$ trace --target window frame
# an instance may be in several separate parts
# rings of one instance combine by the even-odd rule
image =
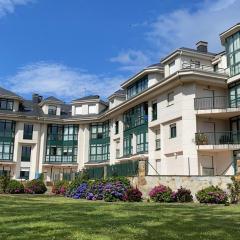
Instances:
[[[23,139],[32,140],[33,134],[33,124],[24,123],[24,126]]]
[[[174,123],[169,125],[170,131],[170,139],[176,138],[177,136],[177,125],[178,124]]]

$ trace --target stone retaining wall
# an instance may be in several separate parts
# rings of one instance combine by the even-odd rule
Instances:
[[[133,186],[137,186],[142,192],[143,193],[143,197],[148,197],[148,194],[151,189],[155,186],[162,184],[170,187],[174,191],[181,187],[181,186],[191,190],[193,196],[195,197],[196,192],[201,189],[211,185],[218,186],[224,190],[227,191],[227,184],[232,182],[231,181],[231,176],[141,176],[137,177],[129,177],[130,181]]]

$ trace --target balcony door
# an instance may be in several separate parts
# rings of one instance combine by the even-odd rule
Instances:
[[[214,109],[214,90],[204,89],[203,90],[203,97],[205,100],[208,108],[212,109],[213,107]]]
[[[239,131],[240,125],[240,121],[239,117],[238,117],[231,119],[230,124],[231,124],[230,128],[231,126],[232,137],[233,143],[237,144],[238,142],[239,144],[240,138],[239,133],[240,129]]]

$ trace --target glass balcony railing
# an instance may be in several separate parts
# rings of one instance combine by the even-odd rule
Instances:
[[[226,131],[222,132],[200,132],[195,134],[195,139],[196,145],[215,145],[234,144],[240,144],[240,132],[238,131]]]

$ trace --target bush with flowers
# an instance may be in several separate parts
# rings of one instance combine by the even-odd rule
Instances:
[[[56,194],[57,195],[65,195],[69,185],[69,182],[65,180],[60,180],[55,182],[54,183],[54,184],[52,188],[52,193]]]
[[[223,204],[227,203],[228,199],[227,193],[222,190],[222,189],[217,186],[211,186],[206,188],[205,188],[197,192],[196,196],[197,200],[201,203],[219,204]]]
[[[6,191],[7,186],[10,180],[9,176],[0,176],[0,194],[7,192]]]
[[[141,202],[142,200],[142,192],[136,187],[137,188],[130,187],[132,188],[127,189],[126,194],[125,192],[124,200],[130,202]]]
[[[25,187],[25,193],[32,194],[42,194],[46,192],[47,190],[46,186],[42,180],[40,179],[36,179],[26,182]]]
[[[78,180],[79,183],[76,187],[76,182],[74,183],[75,187],[76,188],[72,188],[74,184],[70,185],[70,189],[68,190],[66,195],[75,199],[99,200],[103,200],[109,202],[119,201],[123,201],[127,190],[130,186],[130,185],[129,181],[125,178],[120,177],[116,178],[111,178],[99,180]]]
[[[8,184],[5,191],[7,192],[5,193],[15,194],[19,194],[24,193],[24,187],[22,183],[16,180],[10,180],[8,183]]]
[[[193,200],[193,196],[191,195],[191,191],[188,189],[180,187],[177,191],[172,193],[172,197],[173,201],[178,202],[182,202],[180,203],[187,202],[192,202]]]
[[[160,186],[155,186],[149,193],[150,198],[155,202],[173,202],[172,193],[173,195],[172,189],[169,187],[162,185],[158,185]]]

